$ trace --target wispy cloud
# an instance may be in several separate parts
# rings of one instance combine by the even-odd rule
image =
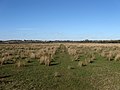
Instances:
[[[16,30],[34,30],[34,28],[16,28]]]

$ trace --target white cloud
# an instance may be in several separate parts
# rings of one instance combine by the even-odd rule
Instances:
[[[16,30],[33,30],[33,28],[16,28]]]

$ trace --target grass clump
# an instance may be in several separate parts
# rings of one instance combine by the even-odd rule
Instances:
[[[79,67],[82,67],[83,66],[83,62],[81,61],[79,61],[78,64]]]
[[[70,69],[74,69],[74,67],[69,65],[67,68]]]
[[[55,72],[54,75],[54,77],[61,77],[61,74],[59,72]]]
[[[19,67],[24,67],[26,64],[26,62],[22,60],[18,60],[16,63],[16,65],[19,69]]]

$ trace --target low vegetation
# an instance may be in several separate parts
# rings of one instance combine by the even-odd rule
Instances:
[[[79,43],[45,43],[43,44],[1,44],[0,47],[0,90],[35,90],[69,90],[119,90],[120,88],[120,67],[120,48],[119,44],[105,44],[85,43],[87,44]]]

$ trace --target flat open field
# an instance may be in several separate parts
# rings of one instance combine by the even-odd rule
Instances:
[[[0,90],[120,90],[120,44],[102,44],[86,43],[87,44],[80,43],[82,44],[76,43],[53,43],[51,44],[0,44]]]

